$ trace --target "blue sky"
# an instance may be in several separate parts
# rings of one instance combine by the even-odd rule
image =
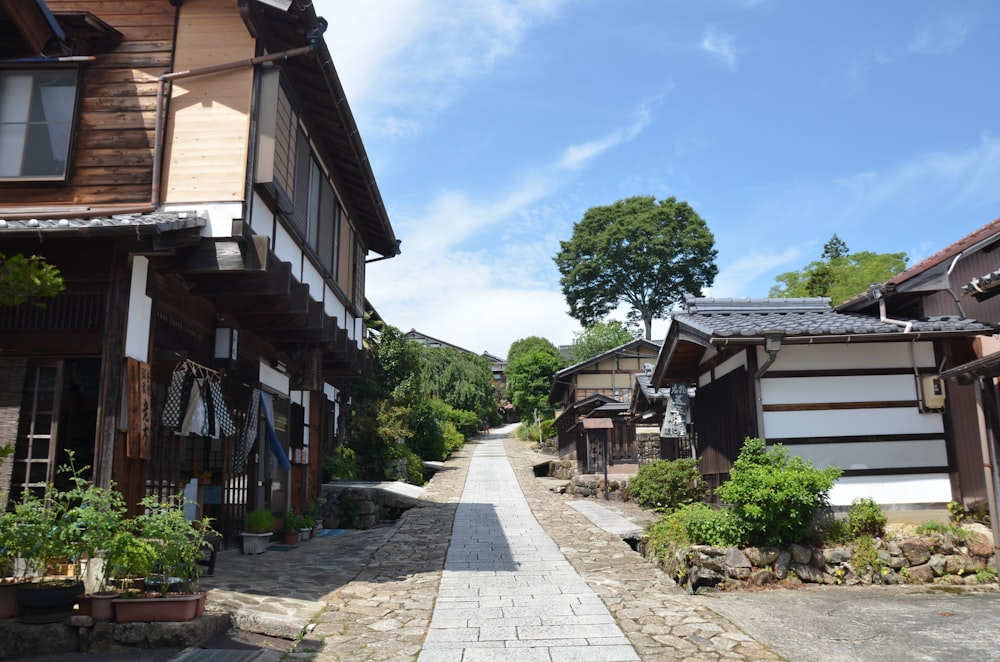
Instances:
[[[330,21],[327,38],[403,253],[368,266],[368,297],[386,321],[406,331],[412,328],[474,351],[504,356],[512,341],[535,334],[568,345],[581,327],[568,315],[553,257],[587,209],[637,194],[689,201],[715,234],[719,274],[707,294],[717,297],[765,297],[776,276],[819,258],[824,243],[836,232],[852,251],[906,252],[912,265],[1000,215],[1000,38],[1000,4],[992,0],[841,0],[835,3],[785,0],[314,0],[318,13]],[[653,335],[662,338],[667,322],[654,322]]]

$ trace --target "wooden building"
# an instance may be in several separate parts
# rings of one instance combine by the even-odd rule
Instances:
[[[42,256],[62,271],[67,289],[42,307],[29,304],[0,310],[0,443],[16,446],[15,457],[2,468],[0,494],[12,495],[58,477],[55,469],[72,449],[102,485],[114,480],[133,505],[145,495],[186,491],[229,538],[238,534],[245,510],[263,505],[278,514],[302,508],[318,494],[323,450],[336,440],[350,399],[350,382],[368,368],[363,348],[367,256],[391,257],[399,253],[397,240],[322,33],[326,24],[309,3],[260,2],[253,0],[25,0],[0,3],[0,253]]]
[[[696,454],[701,458],[700,470],[712,486],[725,481],[746,437],[763,437],[769,444],[779,443],[818,466],[839,466],[844,473],[831,492],[831,503],[842,506],[859,497],[871,497],[881,504],[905,506],[941,505],[960,497],[954,412],[940,376],[941,367],[958,365],[973,357],[972,346],[977,337],[994,333],[993,327],[959,315],[891,317],[833,310],[828,299],[767,299],[727,300],[687,298],[684,310],[672,314],[666,339],[649,381],[654,389],[678,382],[694,389],[690,404]]]
[[[1000,280],[996,275],[1000,262],[996,252],[1000,245],[1000,218],[987,224],[881,284],[884,298],[881,304],[889,317],[920,318],[927,316],[954,315],[971,318],[996,325],[1000,323],[1000,299],[995,298]],[[957,500],[968,506],[988,501],[987,475],[984,471],[984,460],[976,384],[966,380],[947,379],[944,384],[946,390],[949,427],[954,440],[955,470],[953,477],[953,491]],[[836,307],[838,311],[879,315],[879,304],[864,293]],[[977,337],[974,343],[972,360],[984,359],[1000,352],[1000,340],[996,334]],[[952,371],[962,363],[951,361],[942,366],[945,372]],[[991,399],[996,407],[996,395]]]
[[[557,372],[549,396],[549,403],[557,406],[555,424],[558,434],[558,455],[563,460],[576,460],[578,473],[598,473],[615,464],[615,473],[634,473],[638,463],[635,429],[630,423],[628,414],[635,374],[645,370],[645,364],[654,362],[660,348],[658,343],[640,337],[602,354]]]

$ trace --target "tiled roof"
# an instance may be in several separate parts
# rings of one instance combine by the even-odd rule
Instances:
[[[159,234],[171,231],[205,226],[207,218],[193,211],[178,211],[174,212],[137,213],[88,218],[39,219],[17,220],[0,219],[0,238],[16,234],[105,234],[133,231],[143,234]]]
[[[827,299],[718,300],[714,299],[690,299],[688,310],[698,311],[675,313],[672,320],[712,336],[722,338],[761,337],[766,333],[778,333],[787,337],[806,336],[878,334],[903,334],[904,328],[869,315],[837,312],[830,307]],[[952,315],[914,320],[901,320],[912,323],[912,333],[961,331],[986,332],[993,330],[992,326],[973,320]]]

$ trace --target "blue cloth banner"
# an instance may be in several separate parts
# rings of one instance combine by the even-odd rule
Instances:
[[[269,396],[261,392],[260,398],[263,411],[265,415],[266,433],[271,451],[278,463],[284,471],[289,471],[291,467],[290,462],[278,438],[274,425]]]

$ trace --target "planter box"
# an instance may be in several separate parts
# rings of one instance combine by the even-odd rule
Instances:
[[[242,550],[243,554],[252,555],[260,554],[266,551],[269,542],[272,535],[270,532],[264,533],[258,533],[242,532]]]
[[[180,622],[192,620],[200,615],[204,610],[205,592],[163,597],[118,598],[113,600],[116,621],[120,623],[143,622]]]
[[[0,580],[0,619],[6,619],[21,616],[21,611],[16,596],[18,584],[14,582],[8,582]]]
[[[82,582],[71,582],[47,582],[20,584],[16,590],[17,601],[21,611],[20,621],[27,623],[53,623],[62,621],[68,616],[73,614],[77,596],[83,592],[84,587]]]

